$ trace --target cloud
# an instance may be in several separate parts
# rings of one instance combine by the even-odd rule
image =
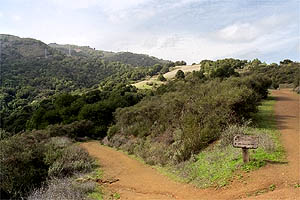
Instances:
[[[106,0],[46,0],[42,2],[35,0],[5,0],[7,5],[3,5],[3,10],[10,10],[11,16],[7,18],[2,17],[0,21],[0,29],[11,30],[7,32],[24,37],[33,37],[46,42],[71,43],[82,45],[89,45],[101,49],[111,51],[129,51],[148,54],[162,58],[173,60],[185,60],[190,63],[199,61],[203,59],[216,59],[226,57],[239,57],[243,59],[250,59],[256,57],[262,57],[267,54],[271,57],[273,53],[277,56],[282,52],[287,56],[292,50],[286,51],[282,49],[290,49],[297,44],[299,53],[299,19],[299,13],[296,5],[300,4],[293,1],[279,1],[275,4],[263,2],[194,0]],[[27,6],[20,6],[19,1],[31,1]],[[20,19],[23,23],[16,23]]]
[[[17,22],[20,21],[21,21],[22,17],[18,15],[13,15],[12,17],[13,21]]]
[[[265,54],[269,56],[272,54],[277,55],[284,49],[289,49],[297,44],[299,45],[300,37],[294,34],[295,27],[289,23],[290,18],[283,16],[270,16],[251,22],[236,22],[232,24],[208,33],[199,33],[179,31],[175,34],[157,34],[154,39],[146,35],[135,36],[127,39],[127,48],[134,52],[140,52],[172,60],[185,60],[189,63],[198,62],[203,59],[218,59],[226,57],[231,57],[243,59],[250,59],[259,58],[263,60]],[[142,45],[146,42],[145,41],[153,46]],[[276,58],[276,60],[283,59],[284,55],[280,57]],[[298,53],[299,53],[299,49],[295,49]],[[118,47],[122,48],[122,44]]]
[[[242,23],[238,22],[227,26],[221,29],[216,31],[215,37],[221,41],[234,42],[241,43],[252,42],[257,39],[261,37],[263,37],[272,33],[272,34],[276,34],[279,31],[283,31],[279,29],[282,29],[288,22],[289,18],[285,16],[270,16],[254,22],[250,23]]]
[[[246,42],[253,41],[260,33],[259,29],[256,27],[247,23],[243,23],[245,24],[236,24],[230,25],[218,31],[217,34],[216,34],[219,39],[227,41],[236,42]]]
[[[83,9],[88,8],[92,6],[96,6],[97,5],[99,1],[97,0],[50,0],[50,3],[54,4],[54,5],[63,9]]]

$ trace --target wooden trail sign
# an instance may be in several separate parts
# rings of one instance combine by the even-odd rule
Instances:
[[[233,146],[237,148],[241,148],[254,149],[258,148],[258,137],[254,136],[242,135],[237,135],[235,136],[234,137],[233,142]]]
[[[233,139],[233,147],[240,148],[242,148],[243,158],[244,163],[250,162],[249,161],[249,154],[248,149],[254,149],[258,148],[258,137],[254,136],[242,135],[235,135]]]

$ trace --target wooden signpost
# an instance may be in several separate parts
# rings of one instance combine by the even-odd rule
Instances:
[[[258,148],[258,137],[254,136],[242,135],[235,135],[233,141],[233,147],[238,148],[242,148],[243,160],[244,163],[248,163],[249,161],[249,154],[248,149],[254,149]]]

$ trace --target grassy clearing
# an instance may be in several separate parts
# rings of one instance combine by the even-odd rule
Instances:
[[[95,200],[102,200],[103,199],[102,194],[101,192],[93,192],[89,194],[88,193],[88,197]]]
[[[157,75],[150,78],[150,79],[138,82],[134,84],[133,85],[139,89],[153,89],[151,88],[159,86],[165,83],[161,81],[158,81],[157,78],[158,76]]]
[[[196,158],[197,161],[188,165],[186,170],[189,171],[189,178],[191,182],[200,187],[206,187],[214,185],[219,187],[224,186],[228,183],[227,182],[232,175],[232,174],[238,166],[242,164],[242,160],[239,149],[236,149],[230,146],[223,149],[216,147],[212,150],[204,151],[197,155]]]
[[[162,75],[168,80],[173,79],[175,76],[178,70],[182,70],[185,73],[195,71],[199,71],[200,69],[200,65],[186,65],[182,66],[177,66],[171,69],[171,71],[164,74]],[[156,75],[152,77],[142,81],[141,81],[131,85],[133,85],[139,89],[151,89],[155,86],[159,86],[165,83],[166,82],[159,81],[157,80],[158,76],[159,75]]]
[[[170,79],[174,78],[178,70],[182,70],[185,73],[195,71],[199,71],[201,66],[199,65],[185,65],[181,66],[175,66],[175,67],[171,69],[171,71],[165,74],[164,75],[165,78],[169,80]]]
[[[86,180],[91,180],[96,181],[94,180],[101,179],[103,176],[103,172],[101,168],[98,168],[86,176],[83,180],[83,181]],[[90,199],[97,200],[102,200],[103,198],[103,192],[100,186],[99,184],[99,186],[95,188],[92,192],[88,193],[88,195],[87,195]]]
[[[261,106],[259,106],[259,112],[255,114],[254,119],[255,128],[251,127],[247,127],[244,131],[248,134],[251,134],[259,136],[260,140],[259,148],[254,150],[250,150],[250,162],[247,164],[243,164],[241,149],[233,148],[232,145],[222,146],[220,140],[212,146],[201,152],[197,155],[193,156],[193,158],[175,171],[176,176],[180,176],[179,180],[193,183],[199,187],[203,188],[212,186],[219,187],[225,186],[232,178],[235,171],[239,169],[246,171],[254,170],[266,165],[267,161],[280,162],[284,161],[284,151],[282,146],[279,141],[280,132],[277,130],[274,115],[274,107],[275,101],[271,96],[268,99],[262,102]],[[173,179],[179,179],[174,177],[174,173],[169,169],[167,174],[164,170],[159,170]]]
[[[264,134],[272,138],[272,142],[273,141],[275,146],[273,150],[274,151],[268,152],[261,147],[265,147],[264,146],[260,146],[257,150],[253,150],[254,152],[254,159],[259,160],[268,160],[277,162],[284,162],[285,160],[285,154],[284,149],[281,143],[280,142],[280,133],[278,129],[277,131],[276,123],[274,115],[274,111],[275,99],[272,97],[268,97],[268,99],[263,102],[261,106],[259,106],[259,111],[254,117],[254,122],[256,125],[256,127],[250,129],[260,134]]]

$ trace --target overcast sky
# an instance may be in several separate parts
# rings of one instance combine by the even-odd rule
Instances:
[[[204,59],[216,59],[228,57],[251,60],[257,58],[268,63],[277,62],[286,58],[299,61],[300,47],[300,0],[185,0],[47,0],[0,0],[0,33],[38,39],[46,43],[52,43],[86,45],[102,50],[115,51],[127,51],[148,54],[160,58],[172,60],[184,60],[189,63],[198,62]]]

